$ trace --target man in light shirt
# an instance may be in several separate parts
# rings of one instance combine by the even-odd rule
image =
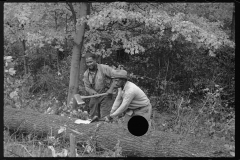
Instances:
[[[105,119],[106,121],[110,121],[111,119],[120,115],[123,113],[125,114],[124,117],[124,123],[127,124],[131,117],[135,115],[139,115],[144,117],[148,122],[150,128],[150,120],[152,111],[152,107],[150,103],[150,101],[144,92],[137,86],[133,83],[129,81],[128,80],[127,75],[127,71],[123,70],[116,70],[113,72],[114,86],[119,89],[118,90],[118,94],[113,104],[112,108],[110,112],[110,115],[106,116]]]

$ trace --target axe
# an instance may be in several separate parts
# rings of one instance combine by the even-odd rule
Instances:
[[[90,98],[104,96],[104,95],[108,95],[108,93],[103,93],[101,94],[97,94],[89,96],[80,96],[79,94],[75,94],[74,97],[77,102],[77,104],[84,104],[85,103],[82,99]]]

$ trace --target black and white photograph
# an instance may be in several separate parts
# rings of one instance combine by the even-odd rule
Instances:
[[[87,1],[83,2],[3,2],[3,9],[4,96],[3,121],[3,157],[77,157],[102,158],[175,157],[179,158],[190,157],[235,157],[235,3],[231,2],[160,2],[155,1],[137,2],[118,1],[108,2]]]

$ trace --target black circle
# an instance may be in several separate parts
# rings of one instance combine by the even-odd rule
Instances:
[[[139,115],[134,115],[136,116],[131,117],[129,121],[128,122],[128,128],[129,132],[135,136],[141,136],[145,134],[148,130],[149,126],[148,122],[144,117]]]

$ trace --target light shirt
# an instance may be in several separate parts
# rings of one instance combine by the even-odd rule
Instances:
[[[150,104],[150,101],[144,92],[137,86],[133,83],[129,81],[127,81],[123,89],[123,90],[120,88],[118,88],[118,94],[115,100],[113,105],[112,110],[117,110],[110,116],[116,116],[122,113],[128,109],[134,109],[132,110],[142,107],[144,107]]]

